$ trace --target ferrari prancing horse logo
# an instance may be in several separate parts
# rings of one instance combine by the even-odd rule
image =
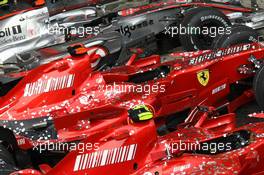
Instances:
[[[208,83],[210,78],[210,74],[208,69],[204,70],[203,70],[197,73],[197,78],[200,84],[204,86],[206,86]]]

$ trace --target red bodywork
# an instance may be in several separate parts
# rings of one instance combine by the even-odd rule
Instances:
[[[17,173],[21,175],[43,175],[41,174],[56,175],[64,174],[67,175],[78,175],[89,174],[93,175],[102,174],[125,174],[123,175],[133,174],[137,175],[142,174],[147,175],[162,174],[166,175],[173,174],[255,174],[264,172],[264,147],[263,143],[264,131],[264,124],[262,123],[248,125],[238,129],[233,129],[227,133],[222,130],[215,131],[213,128],[207,129],[192,127],[180,128],[176,131],[161,137],[157,135],[156,128],[154,120],[134,124],[129,122],[125,125],[115,129],[110,132],[98,133],[88,138],[84,139],[82,143],[88,145],[92,143],[98,144],[97,150],[81,151],[72,151],[59,163],[53,169],[44,164],[40,166],[40,171],[28,169],[11,174],[14,175]],[[235,113],[226,115],[217,118],[235,117]]]
[[[191,53],[178,53],[172,54],[164,60],[157,55],[154,55],[134,62],[130,65],[113,68],[109,71],[93,71],[90,67],[90,60],[94,60],[88,56],[70,57],[41,66],[27,73],[23,79],[5,96],[1,99],[0,108],[2,125],[7,121],[6,127],[12,127],[7,124],[13,121],[24,121],[49,117],[54,123],[59,140],[66,141],[76,140],[81,135],[87,137],[91,134],[114,128],[123,124],[124,120],[123,116],[127,113],[127,110],[139,104],[145,104],[151,107],[155,114],[155,119],[158,125],[164,124],[163,117],[183,111],[188,109],[192,110],[198,105],[218,107],[227,104],[228,112],[234,112],[237,108],[253,99],[254,95],[250,88],[246,89],[241,95],[231,101],[227,101],[227,97],[230,93],[230,84],[237,84],[241,81],[253,77],[254,73],[246,73],[242,71],[247,67],[252,68],[253,64],[248,61],[250,56],[254,56],[258,59],[263,59],[264,50],[261,46],[247,44],[249,45],[235,46],[227,49],[216,51],[207,51]],[[198,77],[205,78],[201,75],[208,73],[205,84],[200,83]],[[24,127],[18,127],[15,133],[22,134]],[[217,57],[210,60],[203,60],[202,58],[209,59],[213,54]],[[217,56],[212,53],[221,53],[227,56]],[[237,52],[226,53],[232,50]],[[88,129],[86,126],[87,122],[89,125]],[[190,122],[196,119],[189,119]]]
[[[63,174],[108,174],[112,172],[116,174],[143,174],[148,175],[157,172],[161,174],[176,174],[181,172],[201,174],[207,172],[224,174],[253,173],[263,172],[263,133],[263,124],[249,125],[241,129],[248,129],[255,133],[250,135],[250,144],[244,148],[215,155],[207,154],[195,154],[189,151],[171,151],[173,143],[185,142],[192,143],[202,142],[223,136],[223,133],[235,132],[234,127],[234,115],[230,114],[216,118],[210,118],[197,112],[196,106],[208,106],[217,107],[227,104],[228,112],[232,112],[242,105],[253,99],[254,95],[250,88],[246,89],[241,95],[231,101],[227,98],[230,93],[230,85],[237,84],[241,81],[254,77],[254,73],[248,73],[246,68],[253,69],[253,64],[248,60],[252,55],[259,60],[263,60],[264,48],[258,45],[243,45],[228,48],[217,52],[209,51],[186,53],[173,53],[164,61],[160,56],[156,55],[135,61],[133,56],[126,66],[118,67],[108,71],[94,71],[91,67],[91,60],[96,59],[87,56],[69,57],[44,65],[24,74],[25,76],[0,102],[1,124],[17,133],[18,146],[25,150],[31,149],[37,144],[44,144],[46,140],[56,143],[63,143],[77,141],[86,144],[92,143],[97,144],[98,150],[72,151],[53,168],[44,164],[39,166],[41,171],[33,170],[21,170],[18,174],[46,174],[50,175]],[[41,119],[48,116],[56,133],[56,137],[44,136],[40,140],[32,139],[23,125],[14,128],[9,123],[25,123],[29,120]],[[161,137],[157,136],[156,129],[165,122],[166,116],[183,111],[188,109],[192,111],[183,124],[178,126],[179,130]],[[153,120],[140,123],[131,123],[127,114],[127,110],[139,104],[145,104],[151,108],[155,115]],[[140,87],[158,87],[150,92],[126,91]],[[204,84],[199,81],[200,72],[208,75]],[[148,74],[155,75],[154,71],[159,69],[157,76],[149,79]],[[239,9],[244,12],[251,12],[246,9]],[[216,56],[219,52],[225,56]],[[115,89],[114,87],[121,87],[124,89]],[[147,77],[146,81],[141,80]]]
[[[227,14],[231,12],[241,12],[248,13],[252,12],[252,10],[247,8],[237,6],[233,6],[227,3],[228,4],[216,3],[205,3],[201,0],[194,1],[191,3],[181,2],[181,0],[167,0],[165,3],[164,1],[157,3],[155,3],[143,6],[132,8],[122,10],[118,13],[122,16],[126,16],[138,14],[149,11],[156,11],[173,8],[181,8],[200,7],[212,7],[220,10]],[[182,3],[184,4],[179,4]]]

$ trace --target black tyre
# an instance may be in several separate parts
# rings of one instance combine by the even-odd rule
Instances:
[[[213,42],[213,49],[224,48],[230,47],[230,46],[238,44],[244,44],[248,43],[257,42],[259,39],[259,35],[257,31],[249,27],[241,25],[235,25],[234,27],[233,25],[229,33],[217,36]]]
[[[18,170],[15,166],[15,164],[14,160],[12,156],[6,148],[1,144],[0,145],[0,174],[3,175],[8,175],[13,172]]]
[[[253,84],[253,88],[255,92],[256,100],[258,104],[261,108],[263,111],[264,109],[264,66],[262,66],[257,72],[254,78]]]
[[[212,49],[212,44],[214,39],[220,32],[224,33],[228,30],[231,25],[231,23],[227,17],[221,12],[214,8],[202,7],[198,7],[200,8],[194,8],[189,10],[185,15],[183,20],[180,25],[179,30],[182,30],[179,34],[180,41],[182,45],[184,50],[189,51]],[[188,32],[184,32],[183,30],[188,30]]]
[[[6,160],[5,161],[9,164],[13,164],[14,165],[15,164],[14,160],[12,156],[9,152],[5,147],[5,145],[4,147],[1,143],[0,146],[0,159]]]

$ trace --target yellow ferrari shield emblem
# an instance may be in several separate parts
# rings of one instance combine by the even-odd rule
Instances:
[[[210,77],[210,75],[209,70],[203,70],[197,73],[197,78],[200,84],[204,86],[206,86],[208,84]]]

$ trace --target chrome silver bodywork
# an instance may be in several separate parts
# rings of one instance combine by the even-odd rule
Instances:
[[[49,35],[48,26],[45,21],[49,18],[49,16],[47,8],[43,8],[39,9],[33,10],[18,14],[9,18],[2,20],[0,24],[0,27],[2,34],[0,38],[0,56],[1,54],[0,64],[12,62],[11,58],[18,54],[35,49],[56,44],[61,43],[65,41],[63,36],[57,36],[50,34]]]
[[[72,27],[76,29],[84,24],[88,24],[93,21],[100,18],[110,12],[114,5],[122,7],[125,7],[125,0],[121,0],[119,1],[102,5],[95,7],[84,7],[73,10],[67,11],[51,16],[50,16],[48,7],[43,7],[38,9],[34,9],[29,11],[22,12],[8,18],[1,20],[0,25],[0,65],[12,63],[18,64],[17,60],[21,58],[18,54],[22,54],[33,51],[43,48],[65,43],[67,40],[66,36],[68,33],[60,30]],[[132,7],[136,5],[142,5],[147,4],[149,0],[144,0],[143,2],[137,3],[133,2],[129,3],[129,7]],[[104,29],[107,29],[111,26],[108,26]],[[94,34],[97,35],[100,31]]]
[[[96,45],[103,45],[110,54],[121,51],[116,61],[117,65],[125,63],[128,56],[128,49],[134,47],[142,47],[154,52],[158,49],[155,43],[155,36],[163,32],[167,26],[179,24],[181,19],[178,18],[179,14],[184,13],[182,8],[165,7],[155,7],[155,9],[136,12],[131,15],[122,16],[117,11],[126,7],[132,7],[147,4],[149,0],[144,0],[140,2],[126,4],[124,0],[120,0],[116,2],[111,2],[107,4],[90,7],[84,7],[73,10],[67,11],[50,16],[49,9],[45,7],[21,13],[5,19],[0,22],[0,66],[11,63],[17,66],[17,70],[26,70],[53,60],[59,59],[67,54],[67,47],[72,44],[81,43],[88,47]],[[261,11],[246,16],[242,13],[234,13],[229,15],[229,18],[235,23],[237,19],[245,18],[245,25],[255,28],[262,28],[264,25],[263,14]],[[68,40],[66,32],[60,29],[65,29],[74,28],[85,27],[98,27],[100,30],[88,38],[77,38],[77,40]],[[47,50],[47,46],[50,50],[55,50],[57,54],[49,55],[43,54],[43,50]],[[23,54],[29,54],[29,56],[24,57]],[[70,31],[78,34],[77,31]],[[111,39],[111,35],[116,39]],[[253,21],[248,23],[249,19]],[[119,42],[116,41],[119,37]]]
[[[264,28],[264,10],[260,10],[249,14],[240,12],[231,13],[227,15],[231,21],[233,23],[231,24],[235,24],[244,25],[250,27],[257,30],[262,29]],[[262,34],[264,34],[263,32]]]
[[[60,27],[69,27],[78,23],[84,21],[87,22],[89,16],[93,16],[95,13],[95,9],[89,7],[71,11],[60,14],[50,17],[47,6],[42,8],[27,11],[8,18],[1,21],[0,26],[0,52],[1,56],[0,60],[0,64],[11,63],[15,61],[17,53],[19,54],[58,44],[65,43],[66,41],[65,33],[60,31],[55,31]],[[79,19],[83,17],[83,21]]]
[[[49,12],[47,7],[40,8],[22,13],[3,20],[0,24],[0,29],[14,32],[12,33],[0,38],[0,52],[1,56],[0,61],[0,65],[13,63],[22,68],[33,68],[34,66],[26,65],[36,61],[34,55],[38,55],[42,57],[41,60],[47,59],[39,53],[42,51],[42,48],[50,47],[50,49],[56,49],[60,48],[58,52],[62,52],[61,47],[66,52],[67,45],[68,46],[75,43],[82,43],[87,46],[96,45],[97,42],[103,40],[104,43],[110,43],[113,41],[108,39],[108,35],[112,33],[119,33],[123,52],[118,59],[118,63],[122,64],[124,62],[126,49],[133,47],[144,47],[148,45],[146,41],[155,35],[162,32],[166,26],[175,23],[175,20],[169,20],[167,19],[175,17],[177,13],[181,13],[179,9],[166,9],[153,12],[124,16],[120,16],[117,12],[109,13],[110,6],[102,5],[104,6],[92,7],[85,7],[74,10],[64,12],[53,16],[49,16]],[[71,27],[76,28],[87,26],[95,27],[94,21],[100,21],[95,25],[99,28],[99,32],[94,34],[93,37],[88,39],[82,38],[72,41],[67,41],[66,34],[59,29],[67,29]],[[113,53],[118,46],[110,44],[106,47],[109,53]],[[27,53],[33,55],[24,60],[22,55]],[[54,55],[53,58],[47,58],[50,61],[62,56]],[[134,4],[128,4],[130,8]],[[59,44],[64,44],[61,46],[56,46]],[[46,61],[42,61],[41,63],[48,62]],[[146,3],[146,0],[142,3]]]

